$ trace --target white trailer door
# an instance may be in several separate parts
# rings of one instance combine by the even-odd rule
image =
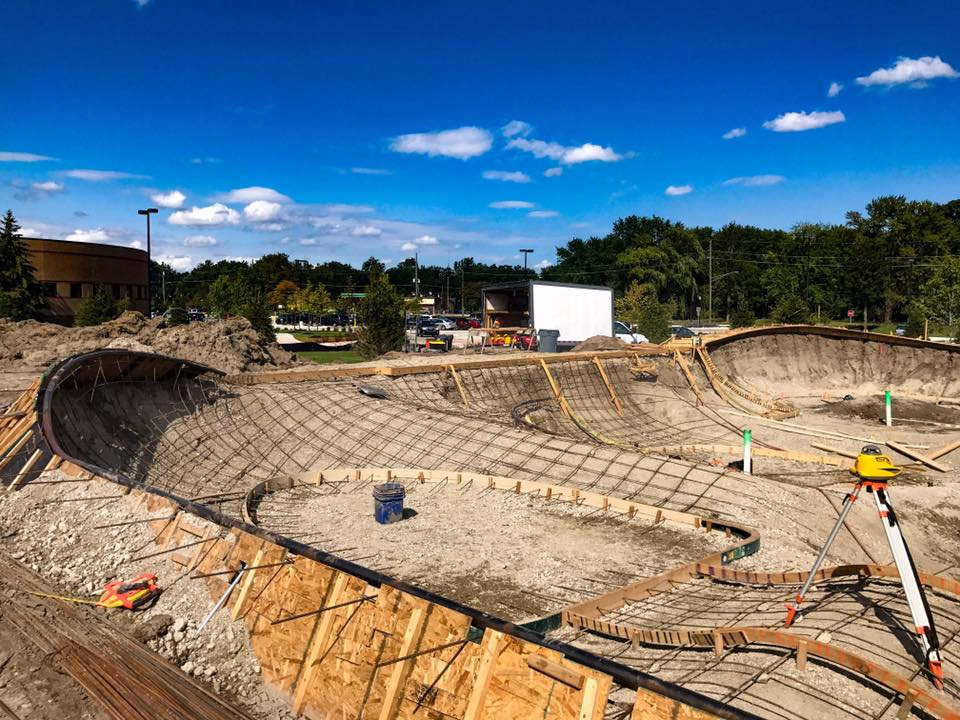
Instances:
[[[532,288],[531,306],[533,313],[533,324],[536,329],[552,329],[560,331],[559,342],[580,342],[595,335],[612,336],[613,316],[613,291],[609,288],[598,288],[543,284],[533,283]]]

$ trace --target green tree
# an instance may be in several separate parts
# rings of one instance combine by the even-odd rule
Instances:
[[[952,257],[947,257],[938,261],[932,275],[920,288],[919,301],[913,307],[923,313],[924,317],[935,319],[946,325],[951,330],[951,336],[955,336],[958,324],[960,324],[960,258]]]
[[[98,325],[118,317],[119,311],[117,304],[111,294],[104,286],[100,285],[96,289],[93,295],[82,301],[77,310],[74,320],[76,326],[89,326]]]
[[[20,227],[10,209],[4,215],[0,229],[0,317],[5,317],[15,320],[22,320],[37,317],[46,304],[42,287],[35,279],[35,271],[29,261],[28,251],[19,233]]]
[[[363,324],[358,330],[357,351],[366,359],[371,359],[387,352],[401,349],[405,338],[404,313],[404,299],[391,284],[386,274],[373,271],[365,296],[359,304],[359,314]]]
[[[664,341],[670,337],[670,311],[669,307],[659,302],[655,293],[651,288],[634,281],[627,290],[623,296],[615,300],[616,316],[622,321],[632,326],[646,337],[650,342],[659,343]]]

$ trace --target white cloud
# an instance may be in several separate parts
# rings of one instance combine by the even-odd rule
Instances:
[[[128,246],[135,249],[143,249],[144,244],[141,240],[135,240],[128,243]]]
[[[218,240],[212,236],[206,235],[193,235],[185,238],[183,243],[185,246],[200,247],[206,247],[218,245]]]
[[[726,186],[741,186],[752,187],[777,185],[787,180],[783,175],[769,174],[763,175],[747,176],[736,177],[725,180],[722,184]]]
[[[44,161],[55,161],[57,158],[32,153],[8,151],[0,151],[0,162],[24,162],[28,163]]]
[[[846,118],[842,111],[832,111],[828,112],[816,111],[808,113],[803,112],[787,112],[772,120],[763,123],[764,128],[777,132],[801,132],[816,129],[830,125],[845,122]]]
[[[65,237],[65,240],[76,242],[106,242],[110,240],[109,234],[103,229],[98,228],[89,230],[80,229],[76,229],[71,233]]]
[[[255,223],[273,222],[282,218],[283,214],[283,207],[280,203],[263,200],[256,200],[246,205],[243,209],[243,215],[246,220]]]
[[[438,238],[434,236],[430,235],[424,235],[415,239],[413,242],[419,246],[430,245],[438,245]]]
[[[746,128],[741,127],[737,127],[730,130],[723,134],[722,137],[724,140],[728,140],[737,138],[745,136],[747,132]]]
[[[492,136],[490,132],[479,127],[467,126],[460,128],[435,132],[405,134],[395,138],[390,146],[391,150],[401,153],[426,154],[431,157],[439,156],[450,157],[464,160],[484,154],[492,148]]]
[[[241,217],[237,211],[221,203],[215,203],[209,206],[199,207],[195,206],[188,210],[179,210],[170,215],[168,222],[175,225],[192,226],[238,225]]]
[[[924,87],[928,81],[938,78],[959,78],[960,74],[938,56],[926,56],[915,59],[900,57],[893,67],[878,69],[866,76],[855,78],[858,84],[864,86],[873,86],[877,85],[892,86],[901,84],[910,83],[915,87]]]
[[[548,268],[554,264],[548,259],[544,259],[532,266],[536,269],[541,270]]]
[[[515,137],[507,144],[507,148],[513,148],[528,152],[539,158],[549,158],[559,162],[563,165],[569,165],[592,161],[614,162],[624,159],[611,148],[589,143],[578,146],[564,146],[558,143],[520,137]]]
[[[195,165],[208,164],[218,164],[222,162],[221,158],[211,157],[193,157],[190,162]]]
[[[406,252],[413,252],[417,250],[417,245],[411,242],[407,242],[400,246],[401,251]]]
[[[387,169],[360,167],[350,167],[350,172],[354,174],[367,175],[392,175],[392,171]]]
[[[844,87],[842,84],[835,82],[831,82],[827,92],[828,97],[836,97],[841,92]]]
[[[495,209],[529,209],[535,207],[534,203],[525,201],[515,200],[509,200],[505,201],[490,202],[489,207]]]
[[[518,171],[508,172],[510,171],[501,171],[491,170],[483,172],[482,177],[488,180],[497,180],[518,183],[526,183],[530,182],[530,177],[525,173]]]
[[[360,205],[336,203],[321,206],[322,210],[328,213],[339,215],[343,215],[364,214],[374,212],[374,207],[367,205]]]
[[[151,0],[133,0],[134,4],[136,4],[138,8],[143,8],[150,4]]]
[[[376,237],[381,235],[383,231],[379,228],[371,225],[358,225],[351,230],[351,235],[359,237]]]
[[[557,217],[560,214],[556,211],[548,210],[535,210],[527,213],[527,217],[540,219]]]
[[[49,194],[61,192],[64,190],[64,185],[60,183],[50,180],[52,181],[47,181],[35,182],[30,185],[31,189],[37,192]]]
[[[152,259],[159,263],[164,263],[168,265],[173,269],[179,271],[184,271],[188,269],[194,264],[193,260],[190,256],[174,255],[155,255]]]
[[[561,176],[563,173],[563,167],[553,167],[548,169],[543,172],[544,177],[552,177]]]
[[[237,203],[248,204],[257,201],[265,201],[277,203],[287,203],[291,201],[289,197],[271,188],[258,186],[251,186],[249,187],[234,189],[228,192],[218,194],[212,198],[215,202],[226,203]]]
[[[504,125],[501,130],[504,137],[508,137],[521,136],[526,137],[532,132],[533,128],[531,125],[525,122],[517,120],[513,120]]]
[[[683,185],[679,186],[669,185],[665,190],[665,195],[670,196],[679,196],[686,195],[692,192],[694,189],[692,185]]]
[[[145,179],[149,176],[119,171],[83,169],[73,169],[62,172],[64,176],[76,179],[93,182],[106,182],[115,180],[132,179]]]
[[[158,207],[170,208],[174,209],[182,207],[187,197],[177,189],[167,193],[158,192],[150,195],[151,199]]]

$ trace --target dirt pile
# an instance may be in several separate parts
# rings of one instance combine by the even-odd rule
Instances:
[[[67,327],[30,320],[20,322],[0,321],[0,366],[4,371],[19,370],[41,371],[62,358],[102,348],[119,348],[164,354],[205,364],[228,373],[285,368],[295,364],[295,356],[274,343],[264,343],[245,318],[240,317],[168,327],[162,318],[147,320],[141,313],[129,311],[114,320],[97,326],[85,327]]]
[[[576,345],[571,350],[575,352],[586,351],[611,350],[622,350],[631,348],[629,344],[615,337],[597,335],[589,338]]]

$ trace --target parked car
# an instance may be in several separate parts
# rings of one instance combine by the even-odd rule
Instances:
[[[436,316],[434,320],[442,330],[453,330],[457,329],[457,325],[456,321],[448,317]]]
[[[906,333],[906,323],[901,323],[896,326],[895,331],[896,336],[904,336]]]
[[[417,335],[427,337],[439,335],[442,328],[435,318],[431,318],[428,320],[420,320],[417,326]]]
[[[693,338],[696,334],[693,330],[685,326],[671,326],[671,332],[672,336],[677,339]]]
[[[473,317],[461,317],[456,319],[456,323],[457,329],[464,330],[475,328],[479,328],[480,324],[479,320]]]
[[[633,344],[644,343],[648,342],[648,339],[643,335],[630,329],[631,328],[621,321],[614,321],[614,333],[617,338],[627,343]]]

